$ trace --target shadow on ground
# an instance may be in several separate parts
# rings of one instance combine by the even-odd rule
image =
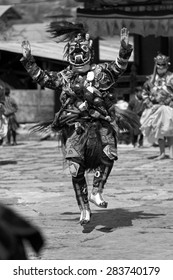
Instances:
[[[159,155],[157,155],[153,156],[147,157],[147,159],[152,160],[158,160]],[[161,160],[169,159],[171,158],[167,155],[165,155],[165,157]]]
[[[17,164],[17,161],[13,160],[2,160],[4,161],[0,161],[0,165],[4,165],[13,164]]]
[[[102,232],[106,232],[108,233],[113,231],[117,229],[117,228],[133,226],[133,220],[140,219],[153,219],[161,216],[165,216],[166,215],[162,214],[145,213],[142,211],[134,212],[123,209],[107,209],[105,210],[98,210],[93,213],[91,218],[91,222],[83,227],[83,233],[89,233],[93,231],[95,229]],[[71,215],[76,215],[76,213],[66,212],[61,214],[69,216],[67,215],[73,216]],[[65,220],[73,221],[71,220],[77,220],[80,218],[70,219],[66,218]]]

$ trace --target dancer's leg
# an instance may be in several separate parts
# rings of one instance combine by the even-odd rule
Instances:
[[[158,139],[159,148],[160,150],[160,154],[156,159],[160,160],[165,158],[165,139]]]
[[[142,147],[143,146],[143,142],[144,138],[142,133],[139,134],[139,139],[138,144],[139,142],[139,147]]]
[[[135,148],[136,147],[138,139],[138,135],[134,134],[133,132],[132,134],[132,144]]]
[[[103,164],[96,170],[93,181],[93,188],[90,196],[89,201],[93,203],[99,207],[103,208],[107,208],[108,203],[104,200],[102,195],[104,186],[105,185],[109,175],[112,169],[113,165],[113,161],[112,160],[111,164],[107,165]]]
[[[72,182],[76,197],[77,202],[80,210],[81,211],[80,220],[81,225],[84,225],[90,222],[90,217],[91,213],[89,205],[88,196],[88,190],[85,177],[84,175],[85,173],[85,168],[80,164],[76,162],[71,160],[69,163],[69,166],[72,177]]]
[[[7,144],[11,144],[11,131],[12,130],[8,129],[7,136]]]
[[[14,130],[12,130],[13,144],[16,145],[17,144],[16,141],[16,131]]]
[[[168,139],[169,153],[170,160],[171,159],[173,159],[173,137],[169,137],[166,139]]]
[[[1,138],[0,141],[0,146],[3,145],[3,138]]]

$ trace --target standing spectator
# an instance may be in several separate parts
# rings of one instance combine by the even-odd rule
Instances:
[[[128,109],[136,113],[139,118],[140,119],[145,107],[145,106],[142,99],[142,87],[136,87],[135,89],[135,93],[131,98],[128,105]],[[139,129],[138,130],[134,130],[131,135],[133,147],[134,146],[135,148],[138,144],[139,147],[143,146],[143,135]]]
[[[170,64],[169,59],[170,58],[160,53],[154,58],[155,62],[154,71],[152,75],[150,75],[144,85],[142,95],[146,108],[143,113],[141,119],[141,129],[148,142],[152,143],[158,142],[160,150],[160,154],[156,159],[163,159],[166,157],[165,152],[165,140],[169,141],[168,142],[169,150],[169,155],[170,159],[173,159],[173,73],[168,70],[169,64]]]
[[[5,100],[5,91],[3,86],[1,84],[0,86],[0,108],[2,108],[4,104]]]
[[[4,105],[5,109],[5,113],[4,113],[8,120],[8,125],[7,140],[7,144],[10,145],[11,143],[11,137],[12,139],[12,144],[15,145],[17,144],[16,139],[16,131],[19,126],[19,125],[16,118],[16,113],[18,109],[18,107],[15,100],[10,96],[10,90],[9,88],[5,88],[5,101]]]
[[[7,120],[5,116],[4,115],[4,110],[5,112],[4,108],[5,96],[5,91],[3,86],[1,84],[0,86],[0,145],[4,144],[3,143],[3,140],[7,133]]]

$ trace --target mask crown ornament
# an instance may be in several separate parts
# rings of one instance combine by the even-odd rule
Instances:
[[[51,22],[47,30],[49,32],[50,32],[53,38],[57,38],[57,42],[67,42],[67,43],[64,50],[64,56],[68,58],[67,59],[71,65],[78,66],[82,66],[90,63],[93,59],[93,40],[91,39],[86,26],[83,25],[85,24],[79,23],[74,23],[63,21],[59,22]]]
[[[160,53],[154,58],[154,59],[156,66],[158,69],[168,68],[169,64],[170,66],[169,57]]]

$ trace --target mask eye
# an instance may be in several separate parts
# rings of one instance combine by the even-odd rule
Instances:
[[[75,50],[75,46],[70,46],[69,48],[69,52],[70,54]]]
[[[164,63],[157,63],[158,66],[162,66],[165,67],[167,65]]]
[[[88,46],[86,45],[81,45],[81,49],[85,52],[88,52],[89,50]]]

